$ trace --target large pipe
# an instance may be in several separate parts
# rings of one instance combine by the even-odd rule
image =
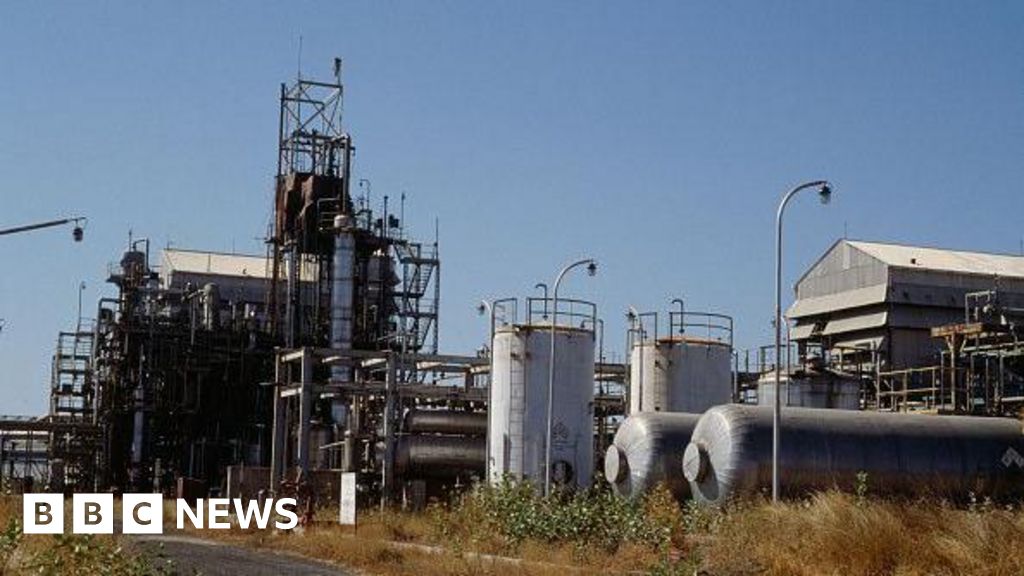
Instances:
[[[482,477],[485,469],[486,441],[481,437],[437,436],[423,435],[400,436],[397,441],[395,456],[395,474],[405,478],[425,478],[448,479],[459,477],[467,478],[471,476]]]
[[[201,303],[202,305],[202,321],[203,327],[207,330],[217,330],[219,326],[220,298],[218,285],[214,283],[206,283],[202,289]]]
[[[414,409],[408,411],[404,418],[403,428],[406,433],[485,436],[487,432],[487,414],[483,412],[470,412],[450,410],[418,410]]]
[[[1024,445],[1021,424],[1017,419],[961,416],[934,416],[787,407],[782,416],[780,464],[784,474],[782,485],[789,496],[833,488],[853,490],[861,473],[866,473],[866,486],[871,493],[961,497],[970,494],[995,497],[1021,492]],[[735,495],[754,494],[772,485],[772,407],[727,405],[711,408],[699,420],[681,463],[695,501],[719,505]]]
[[[335,241],[332,265],[331,298],[331,348],[342,355],[350,351],[352,347],[353,317],[354,269],[355,241],[351,224],[351,218],[345,215],[339,215],[334,218]],[[340,383],[347,383],[351,381],[351,364],[347,360],[331,366],[331,380]]]
[[[690,497],[689,485],[679,472],[679,462],[701,415],[686,413],[665,413],[645,412],[631,415],[621,424],[605,454],[604,467],[605,476],[615,493],[632,498],[641,496],[659,484],[664,484],[679,502]]]

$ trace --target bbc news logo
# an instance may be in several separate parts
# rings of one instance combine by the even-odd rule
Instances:
[[[176,527],[180,531],[188,524],[197,529],[228,529],[232,526],[230,519],[233,511],[238,527],[245,529],[252,527],[265,529],[272,525],[278,530],[289,530],[298,526],[298,517],[295,511],[296,498],[266,499],[261,503],[255,500],[213,498],[197,500],[194,506],[184,499],[175,499]],[[113,494],[73,494],[71,506],[72,534],[114,534],[116,510]],[[124,494],[121,500],[120,527],[123,534],[162,534],[164,530],[164,504],[162,494]],[[63,534],[65,526],[65,500],[62,494],[25,494],[23,498],[23,532],[27,534]]]

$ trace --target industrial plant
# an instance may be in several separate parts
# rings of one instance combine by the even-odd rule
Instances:
[[[1019,494],[1024,473],[1024,437],[1016,417],[1024,405],[1024,257],[839,239],[796,282],[793,302],[778,325],[783,342],[776,348],[735,349],[735,323],[729,311],[692,309],[681,293],[661,311],[599,310],[595,303],[558,294],[564,274],[598,271],[594,260],[574,261],[541,296],[511,297],[481,303],[490,325],[489,344],[478,352],[452,353],[440,343],[441,247],[436,233],[414,238],[406,224],[404,199],[374,196],[369,181],[359,178],[354,163],[355,138],[344,129],[340,60],[330,81],[301,79],[280,88],[277,168],[266,253],[253,255],[165,247],[158,251],[146,237],[127,236],[123,251],[105,274],[116,295],[86,305],[75,326],[56,334],[48,414],[0,420],[0,480],[15,491],[157,492],[188,498],[292,493],[324,503],[336,500],[341,474],[356,472],[361,505],[423,507],[482,482],[528,481],[545,493],[605,486],[624,497],[636,497],[663,483],[678,500],[719,505],[735,495],[765,491],[775,480],[787,496],[831,487],[850,489],[864,471],[879,491],[896,494]],[[626,334],[605,334],[603,316],[629,313]],[[628,350],[623,363],[610,361],[604,341],[623,342]]]

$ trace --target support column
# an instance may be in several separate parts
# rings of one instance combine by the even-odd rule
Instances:
[[[275,381],[273,387],[273,416],[271,450],[270,477],[270,490],[275,493],[283,475],[285,460],[285,449],[287,434],[287,399],[282,395],[281,370],[282,366],[280,356],[275,361]]]
[[[313,403],[313,356],[309,347],[303,347],[301,353],[301,366],[299,396],[299,429],[297,463],[304,476],[309,473],[310,449],[310,433]]]
[[[381,511],[390,501],[394,483],[394,430],[396,417],[395,413],[396,403],[395,393],[397,372],[395,354],[389,352],[387,359],[385,386],[384,433],[384,456],[382,466],[382,478]]]

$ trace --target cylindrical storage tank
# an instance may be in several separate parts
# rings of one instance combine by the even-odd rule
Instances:
[[[677,412],[700,413],[713,406],[730,402],[732,395],[731,349],[728,344],[721,341],[681,336],[638,342],[632,347],[630,365],[630,392],[629,413],[648,412]]]
[[[403,422],[403,430],[408,433],[437,434],[478,436],[485,436],[487,429],[487,415],[483,412],[471,412],[451,410],[426,410],[412,409],[406,413]]]
[[[859,473],[866,472],[868,489],[873,493],[913,495],[963,496],[969,493],[995,497],[1022,490],[1021,456],[1024,452],[1021,423],[1017,419],[980,417],[901,414],[787,407],[782,413],[780,451],[780,488],[786,496],[833,488],[853,490]],[[755,493],[771,486],[772,450],[772,407],[728,405],[712,408],[700,418],[681,463],[695,501],[720,505],[734,495]]]
[[[664,484],[679,502],[689,498],[689,486],[679,469],[684,450],[701,415],[685,413],[659,413],[647,412],[631,415],[623,421],[605,455],[604,466],[605,477],[617,494],[633,498],[642,495],[660,483]]]
[[[452,479],[458,477],[468,478],[472,476],[482,477],[485,469],[486,449],[485,439],[480,437],[440,436],[434,435],[409,435],[399,437],[396,444],[395,461],[395,474],[406,479],[411,478]]]
[[[201,301],[202,307],[202,323],[204,328],[208,330],[215,330],[219,328],[220,302],[219,286],[214,283],[206,283],[202,289]]]
[[[860,410],[861,383],[853,378],[846,378],[829,374],[813,375],[791,378],[785,374],[780,374],[780,385],[782,392],[782,405],[791,407],[824,408]],[[775,388],[774,374],[769,372],[759,378],[757,385],[757,404],[761,406],[774,406]]]
[[[502,326],[494,334],[489,410],[488,478],[493,482],[499,481],[506,475],[519,479],[530,479],[540,487],[544,482],[551,327],[535,325]],[[594,333],[590,330],[560,326],[555,329],[556,358],[552,400],[551,483],[587,487],[591,482],[594,457],[593,418],[594,370]]]

